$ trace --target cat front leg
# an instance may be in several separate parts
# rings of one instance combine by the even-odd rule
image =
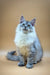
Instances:
[[[33,68],[34,59],[35,53],[34,52],[30,52],[28,57],[27,58],[27,62],[26,67],[30,69],[31,68]]]
[[[24,66],[25,65],[25,61],[23,55],[21,55],[20,54],[19,59],[20,63],[19,61],[18,66]]]

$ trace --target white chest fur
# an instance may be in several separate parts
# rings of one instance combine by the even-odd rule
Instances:
[[[31,32],[33,33],[24,34],[23,32],[18,32],[17,34],[16,32],[15,40],[14,41],[16,45],[20,48],[22,48],[24,46],[30,45],[31,44],[35,41],[36,37],[36,33]]]

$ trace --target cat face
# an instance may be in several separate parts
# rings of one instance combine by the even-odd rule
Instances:
[[[34,17],[34,19],[30,21],[26,21],[23,16],[21,16],[20,21],[20,30],[24,32],[25,33],[32,32],[33,30],[33,28],[35,24],[36,19]]]

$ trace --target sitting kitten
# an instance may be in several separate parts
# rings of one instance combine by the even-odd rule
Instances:
[[[17,27],[16,30],[15,40],[14,41],[18,49],[17,52],[17,56],[13,55],[15,52],[16,51],[12,52],[11,52],[7,54],[7,58],[11,60],[19,60],[20,62],[19,61],[18,66],[24,66],[25,65],[25,61],[27,61],[26,67],[28,68],[32,68],[33,66],[33,64],[35,64],[39,61],[40,61],[43,55],[43,51],[39,40],[36,33],[35,29],[35,25],[34,27],[36,21],[35,17],[34,19],[30,21],[26,21],[23,16],[21,16],[20,21],[20,22]]]

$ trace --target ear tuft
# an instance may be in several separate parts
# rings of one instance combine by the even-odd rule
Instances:
[[[35,18],[32,20],[31,21],[32,26],[34,26],[36,21],[36,18]]]
[[[20,23],[24,22],[25,20],[23,16],[21,16],[20,21]]]

